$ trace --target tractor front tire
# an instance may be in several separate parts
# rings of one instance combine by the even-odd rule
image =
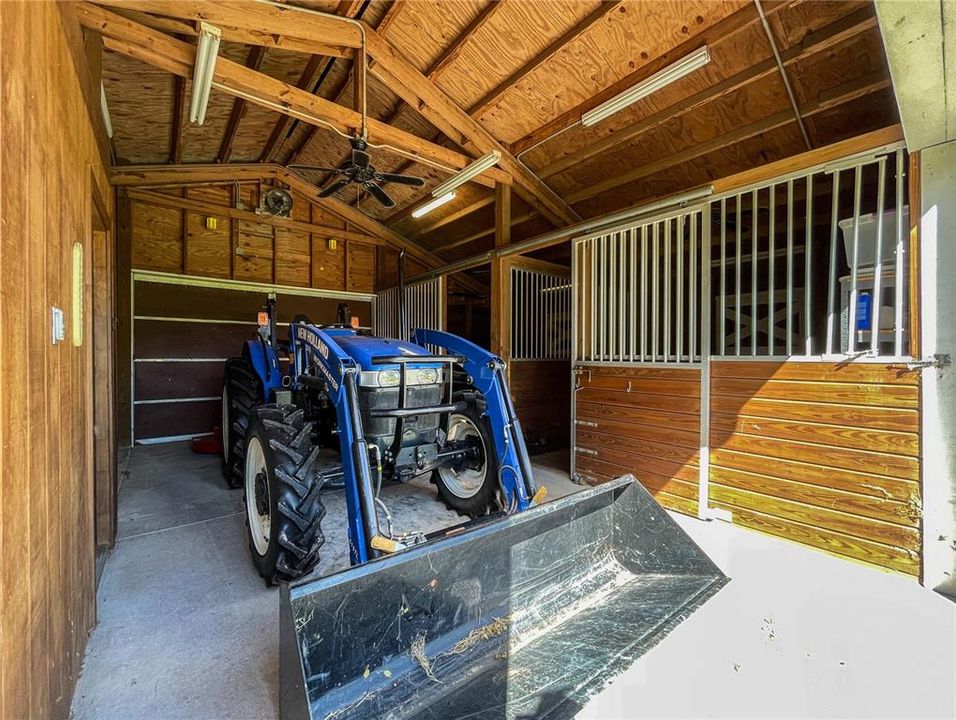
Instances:
[[[468,392],[469,405],[464,411],[452,413],[449,418],[448,440],[466,440],[474,443],[480,447],[481,460],[475,468],[464,467],[459,469],[441,468],[434,470],[431,481],[437,486],[438,497],[448,509],[473,519],[490,513],[498,507],[497,494],[499,485],[497,457],[489,420],[479,408],[475,393]]]
[[[221,429],[224,467],[227,482],[231,488],[242,487],[244,476],[245,454],[245,444],[250,415],[256,406],[263,402],[261,383],[252,366],[246,359],[237,357],[226,360],[223,378],[222,401],[222,425]]]
[[[251,415],[245,447],[245,502],[250,549],[254,565],[268,585],[291,581],[310,572],[319,563],[319,549],[325,541],[320,526],[325,510],[321,497],[321,481],[316,466],[320,448],[314,445],[311,438],[312,424],[304,421],[304,412],[292,405],[269,404],[255,409]]]

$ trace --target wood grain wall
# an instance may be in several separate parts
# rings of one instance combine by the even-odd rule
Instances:
[[[697,513],[700,458],[700,370],[696,368],[653,368],[590,366],[580,366],[575,401],[575,463],[577,472],[587,483],[601,483],[624,474],[633,474],[664,507],[693,515]]]
[[[91,320],[94,194],[98,192],[100,212],[112,213],[111,195],[94,124],[99,118],[99,87],[90,81],[85,43],[66,6],[37,2],[1,2],[0,7],[0,124],[3,172],[0,176],[0,427],[0,578],[0,718],[66,718],[94,612],[92,329]],[[76,241],[85,247],[83,344],[76,348],[69,333],[65,342],[51,345],[50,306],[60,306],[69,319],[72,311],[71,251]]]
[[[121,200],[128,192],[130,260],[132,268],[190,275],[334,290],[370,293],[375,291],[376,245],[349,239],[335,238],[335,248],[330,247],[327,235],[350,232],[321,208],[295,194],[291,226],[265,220],[258,222],[228,216],[226,212],[234,203],[235,186],[211,186],[143,192],[120,190]],[[261,188],[253,184],[240,186],[240,200],[246,208],[258,207]],[[178,199],[208,207],[204,212],[172,206]],[[308,232],[310,226],[329,228],[320,234]],[[215,219],[216,228],[207,227],[207,216]]]
[[[827,551],[912,575],[920,571],[919,374],[880,364],[838,365],[814,362],[713,362],[711,385],[710,456],[710,505],[730,511],[736,524],[801,542]]]
[[[570,362],[566,360],[530,360],[512,361],[509,365],[509,381],[512,396],[528,449],[532,453],[569,447],[570,410]]]

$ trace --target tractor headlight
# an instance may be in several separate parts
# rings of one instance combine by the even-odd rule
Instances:
[[[388,387],[397,386],[400,384],[401,376],[401,372],[398,370],[383,370],[378,373],[378,384],[382,387]]]
[[[436,368],[420,368],[415,371],[418,386],[419,385],[428,385],[437,384],[440,380],[440,371]]]

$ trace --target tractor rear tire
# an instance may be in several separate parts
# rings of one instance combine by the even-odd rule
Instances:
[[[482,446],[482,466],[477,470],[464,468],[458,471],[448,468],[435,469],[431,480],[437,486],[438,497],[448,509],[473,519],[493,512],[498,506],[497,495],[499,486],[498,469],[498,460],[489,420],[482,410],[484,402],[478,403],[476,392],[468,391],[458,398],[470,400],[468,407],[462,412],[452,413],[449,419],[449,440],[471,437]]]
[[[319,549],[325,541],[320,526],[325,510],[321,497],[321,477],[316,467],[320,448],[312,442],[312,423],[304,421],[304,411],[292,405],[268,404],[255,409],[251,415],[245,450],[245,502],[250,549],[254,565],[269,586],[290,581],[311,572],[319,562]]]
[[[245,454],[245,444],[250,415],[255,407],[263,402],[261,383],[252,366],[246,359],[237,357],[226,360],[223,379],[222,404],[223,424],[221,428],[225,476],[230,488],[242,487],[244,476]]]

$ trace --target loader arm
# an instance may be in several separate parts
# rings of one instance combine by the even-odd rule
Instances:
[[[338,431],[343,475],[346,479],[345,493],[348,516],[350,559],[353,565],[363,563],[379,554],[373,548],[373,541],[379,534],[368,449],[359,408],[357,389],[358,368],[352,358],[338,345],[330,334],[312,324],[292,323],[290,330],[290,347],[292,354],[292,371],[293,383],[304,383],[314,379],[306,372],[313,363],[323,376],[328,396],[335,409]]]
[[[505,363],[496,355],[461,337],[442,331],[426,329],[414,329],[411,340],[417,344],[438,346],[463,359],[463,367],[486,400],[498,462],[501,485],[509,512],[523,511],[532,506],[537,491],[529,456],[504,373]]]

